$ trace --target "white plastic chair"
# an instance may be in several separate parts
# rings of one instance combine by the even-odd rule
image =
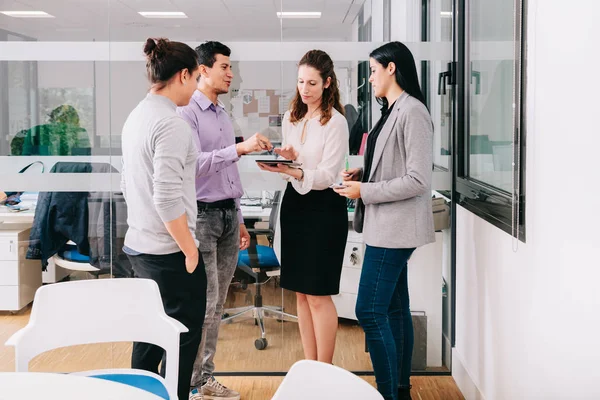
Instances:
[[[348,371],[336,366],[311,360],[302,360],[295,363],[290,369],[275,394],[272,400],[329,400],[333,399],[356,400],[383,400],[381,394],[371,385],[359,377]]]
[[[157,345],[165,350],[167,359],[164,383],[171,399],[177,399],[177,392],[180,334],[189,331],[185,326],[165,313],[157,283],[151,280],[134,278],[122,278],[120,279],[103,279],[66,282],[43,286],[36,291],[29,323],[9,338],[6,345],[15,347],[15,366],[17,372],[27,372],[30,361],[37,355],[50,350],[63,347],[83,344],[117,342],[143,342]],[[116,371],[147,375],[147,371],[138,371],[129,369]],[[87,376],[99,375],[99,370],[92,373],[79,373]],[[109,374],[116,370],[105,370]],[[160,380],[160,376],[151,374]]]

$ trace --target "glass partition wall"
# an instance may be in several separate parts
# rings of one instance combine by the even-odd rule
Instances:
[[[439,80],[452,60],[452,5],[450,0],[394,2],[383,0],[301,1],[297,0],[197,2],[188,0],[139,2],[134,0],[96,0],[70,6],[56,0],[36,1],[30,6],[50,15],[34,20],[0,14],[0,191],[21,193],[19,207],[0,206],[0,231],[23,231],[19,246],[33,250],[39,238],[28,231],[42,222],[49,209],[39,203],[51,202],[86,215],[80,222],[92,250],[85,255],[78,270],[61,268],[55,262],[82,249],[72,245],[51,258],[37,285],[80,279],[108,279],[132,277],[132,269],[122,249],[127,225],[127,209],[119,185],[121,165],[121,131],[126,117],[149,90],[142,48],[146,37],[164,37],[196,46],[206,40],[218,40],[230,47],[234,77],[229,93],[218,96],[232,120],[236,137],[247,138],[259,131],[277,145],[281,142],[281,119],[296,91],[297,63],[306,51],[319,48],[332,56],[351,137],[350,165],[362,166],[362,139],[382,114],[369,85],[368,54],[389,39],[404,41],[413,52],[435,125],[435,196],[449,200],[452,87],[443,88]],[[444,301],[445,282],[449,279],[450,229],[442,220],[434,245],[419,250],[409,271],[415,336],[414,373],[448,371],[450,309]],[[250,311],[245,319],[222,324],[215,358],[216,374],[284,374],[295,361],[304,358],[297,322],[265,317],[263,341],[259,321]],[[350,223],[340,290],[334,300],[340,317],[334,364],[344,368],[369,374],[372,368],[363,333],[354,312],[364,246],[361,236],[353,232]],[[279,249],[277,213],[285,185],[277,175],[259,171],[254,160],[265,155],[254,154],[242,157],[238,164],[244,188],[242,211],[247,226],[273,232],[257,236],[257,244]],[[224,320],[244,308],[262,304],[296,315],[295,294],[281,288],[277,271],[265,273],[238,267],[228,292],[223,315]],[[34,360],[31,371],[65,371],[130,366],[131,342],[71,347],[45,353]],[[1,341],[28,322],[30,306],[13,315],[0,309]],[[13,349],[1,347],[0,372],[13,370]],[[22,266],[38,276],[44,255],[33,259],[23,258]],[[320,18],[280,18],[277,13],[319,11]],[[18,3],[0,2],[0,11],[21,11]],[[148,19],[141,12],[178,12],[178,15],[160,14]],[[353,202],[348,202],[349,220],[353,219]],[[77,242],[70,223],[70,241]]]
[[[29,303],[38,287],[68,281],[130,276],[130,266],[121,251],[126,225],[126,208],[121,194],[116,191],[120,166],[110,154],[110,143],[99,142],[103,122],[110,118],[108,97],[98,97],[96,82],[103,79],[108,83],[108,75],[96,70],[97,60],[108,60],[108,53],[92,41],[107,43],[109,39],[107,33],[109,4],[105,1],[95,3],[91,10],[72,9],[59,2],[32,2],[26,9],[21,3],[0,1],[0,182],[0,197],[7,197],[0,207],[1,278],[0,283],[1,342],[27,324],[31,311]],[[131,343],[109,343],[68,347],[46,352],[34,358],[28,367],[32,371],[64,372],[114,367],[116,359],[131,357]],[[14,350],[3,345],[0,351],[0,371],[14,371]],[[27,14],[9,12],[42,10],[49,14],[38,20],[29,19]],[[85,36],[79,32],[95,31]],[[61,312],[70,313],[68,307]]]

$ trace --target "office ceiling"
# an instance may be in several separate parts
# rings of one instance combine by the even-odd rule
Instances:
[[[350,40],[352,23],[366,0],[0,0],[0,11],[45,11],[56,18],[13,18],[0,13],[0,29],[31,37],[41,41],[140,41],[149,36],[164,36],[174,40],[197,41],[209,40],[236,41],[339,41]],[[182,11],[189,17],[184,19],[151,19],[142,17],[137,11]],[[277,11],[321,11],[321,19],[278,19]]]

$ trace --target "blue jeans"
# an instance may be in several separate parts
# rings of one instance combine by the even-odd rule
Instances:
[[[197,218],[196,231],[196,236],[200,243],[199,247],[205,266],[207,282],[206,299],[206,306],[202,338],[194,365],[191,383],[191,387],[198,387],[213,375],[215,368],[214,360],[216,352],[221,319],[229,287],[236,269],[238,259],[240,239],[239,232],[240,227],[235,207],[230,209],[217,209],[199,210]]]
[[[367,245],[362,270],[356,307],[356,315],[365,333],[379,391],[386,400],[396,400],[398,396],[398,388],[408,388],[410,384],[410,377],[414,335],[409,303],[409,298],[407,274],[407,262],[415,249],[393,249],[374,247]]]

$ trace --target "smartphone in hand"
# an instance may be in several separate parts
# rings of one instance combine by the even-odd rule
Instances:
[[[342,183],[334,183],[329,186],[329,188],[336,189],[343,189],[347,187],[347,186]]]

